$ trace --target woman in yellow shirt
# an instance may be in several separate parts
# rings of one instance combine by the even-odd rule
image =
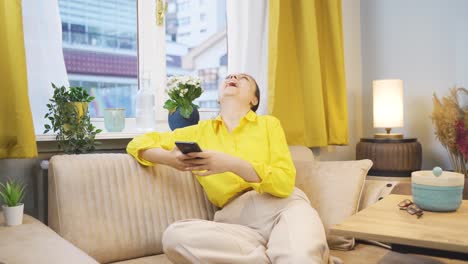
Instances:
[[[259,103],[259,89],[254,79],[246,74],[232,74],[227,77],[219,88],[220,114],[216,119],[201,121],[196,125],[165,133],[149,133],[131,140],[126,151],[133,156],[143,165],[165,164],[179,170],[192,171],[203,188],[209,200],[222,209],[216,212],[214,221],[196,220],[187,220],[175,222],[167,228],[163,236],[164,253],[175,263],[323,263],[328,261],[328,251],[324,229],[316,212],[311,206],[305,194],[294,186],[296,173],[282,128],[278,119],[271,116],[257,116],[255,112]],[[175,145],[175,141],[196,141],[204,151],[182,154]]]

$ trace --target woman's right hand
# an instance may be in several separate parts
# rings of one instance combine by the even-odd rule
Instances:
[[[186,171],[188,167],[194,166],[189,161],[194,158],[184,154],[176,147],[169,151],[161,148],[153,148],[144,150],[140,153],[142,158],[153,163],[157,163],[166,165],[174,168],[181,171]]]
[[[186,171],[188,167],[190,167],[193,165],[189,162],[194,158],[184,154],[176,147],[175,147],[170,151],[168,151],[167,159],[164,163],[169,166],[181,171]]]

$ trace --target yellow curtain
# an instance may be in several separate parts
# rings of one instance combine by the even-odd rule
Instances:
[[[348,144],[348,126],[344,63],[341,0],[269,0],[269,7],[269,88],[268,92],[269,112],[280,119],[285,131],[288,143],[292,145],[305,145],[311,147]]]
[[[26,63],[22,22],[22,9],[21,0],[0,0],[0,108],[0,158],[28,158],[37,156],[37,149],[32,119],[32,115],[30,110],[27,86]]]

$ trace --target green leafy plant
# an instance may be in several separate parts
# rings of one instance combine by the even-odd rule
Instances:
[[[171,76],[168,80],[166,92],[169,96],[169,99],[165,103],[163,107],[171,113],[175,112],[179,108],[180,115],[185,118],[189,118],[192,113],[194,108],[198,108],[198,106],[192,102],[197,98],[200,97],[203,92],[201,85],[202,80],[198,77],[190,76]]]
[[[22,201],[24,197],[24,195],[25,185],[19,181],[9,180],[4,184],[0,183],[0,195],[8,207],[14,207],[19,205]]]
[[[48,111],[44,117],[49,120],[51,124],[45,124],[44,134],[53,131],[56,135],[56,139],[58,142],[58,147],[66,153],[80,154],[94,151],[96,145],[100,143],[95,140],[95,136],[103,130],[97,128],[91,123],[88,111],[88,103],[93,101],[94,97],[90,96],[86,90],[81,87],[71,87],[68,89],[63,86],[59,87],[52,83],[54,90],[54,94],[47,105]]]
[[[69,101],[72,102],[88,102],[88,103],[95,99],[95,97],[90,96],[86,90],[81,87],[70,87],[69,92]],[[53,84],[51,85],[55,88],[53,89],[59,89]]]

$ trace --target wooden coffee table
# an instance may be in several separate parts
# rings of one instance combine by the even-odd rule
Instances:
[[[405,210],[400,210],[397,204],[405,199],[412,199],[412,197],[407,195],[399,195],[391,194],[375,204],[348,218],[343,222],[331,228],[331,234],[353,237],[366,240],[373,240],[387,243],[454,252],[468,254],[468,200],[463,200],[461,207],[456,212],[440,213],[425,211],[423,216],[418,219],[416,215],[411,215]]]

